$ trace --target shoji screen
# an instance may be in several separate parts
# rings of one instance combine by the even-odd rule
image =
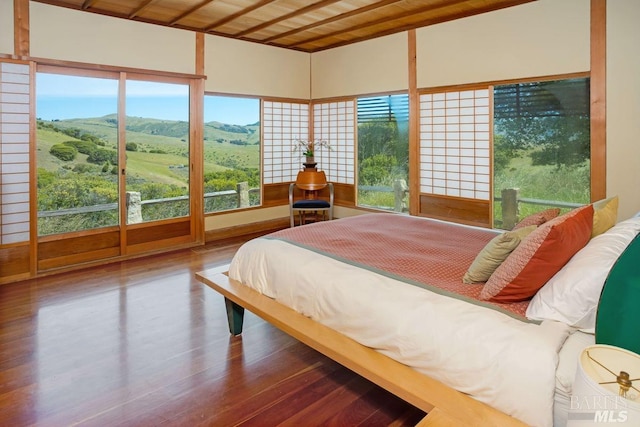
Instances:
[[[314,138],[327,140],[333,150],[320,150],[315,154],[315,158],[318,163],[318,168],[325,171],[329,181],[347,184],[355,184],[355,122],[356,100],[351,100],[332,102],[321,102],[313,105]]]
[[[30,66],[22,63],[0,62],[0,154],[1,158],[0,167],[1,198],[0,209],[0,244],[6,244],[24,242],[28,242],[30,237],[29,208],[29,166],[30,74]]]
[[[293,141],[298,138],[309,139],[309,105],[305,103],[285,102],[277,102],[264,100],[263,105],[263,140],[263,184],[269,184],[287,182],[295,180],[297,173],[302,167],[303,157],[297,152],[293,152]]]
[[[422,193],[460,197],[483,200],[490,200],[491,155],[490,146],[490,129],[491,119],[489,103],[489,89],[472,90],[424,94],[420,95],[420,189]]]

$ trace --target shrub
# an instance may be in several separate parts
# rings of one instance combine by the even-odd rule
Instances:
[[[65,141],[64,144],[70,146],[74,147],[77,151],[83,154],[89,155],[97,149],[97,144],[91,141],[81,140],[72,140],[68,141]]]
[[[126,151],[133,151],[133,152],[137,151],[138,147],[136,143],[134,142],[129,142],[127,143],[126,144],[126,148],[125,146]]]
[[[61,144],[56,144],[51,147],[50,152],[52,155],[63,161],[73,161],[76,157],[78,152],[75,147],[67,145]]]
[[[87,173],[95,171],[95,167],[92,166],[85,163],[79,163],[74,166],[72,170],[77,173]]]
[[[118,159],[117,152],[113,150],[98,148],[91,153],[90,153],[87,159],[88,162],[96,164],[103,164],[104,162],[108,162],[112,164],[117,165],[118,163]]]

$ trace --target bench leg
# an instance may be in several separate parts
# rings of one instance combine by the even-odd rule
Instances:
[[[234,336],[240,335],[242,333],[244,312],[244,307],[237,304],[226,298],[225,299],[225,305],[226,309],[229,328],[230,333]]]

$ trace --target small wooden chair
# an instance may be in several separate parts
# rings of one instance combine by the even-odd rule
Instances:
[[[327,182],[325,173],[322,171],[300,171],[295,182],[290,184],[289,189],[290,227],[295,227],[295,215],[300,214],[300,226],[306,223],[305,214],[312,211],[316,219],[321,215],[323,220],[328,216],[329,221],[333,219],[334,188],[332,183]],[[327,186],[329,190],[329,200],[319,199],[317,194]],[[303,198],[296,200],[296,189],[303,191]]]

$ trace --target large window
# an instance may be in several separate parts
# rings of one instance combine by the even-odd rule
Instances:
[[[170,79],[138,80],[126,80],[123,100],[119,100],[121,74],[116,72],[83,72],[71,71],[70,75],[57,73],[65,70],[45,67],[37,73],[36,90],[38,191],[38,232],[39,236],[87,230],[120,225],[121,210],[126,212],[126,224],[130,224],[186,216],[190,215],[189,190],[190,159],[189,144],[189,84],[182,80],[175,82]],[[120,193],[120,178],[126,175],[126,192]],[[119,105],[124,105],[124,115],[118,109]]]
[[[589,78],[534,82],[494,86],[494,197],[496,201],[494,207],[494,227],[510,229],[518,219],[547,207],[558,207],[565,210],[590,202],[590,112]]]
[[[358,205],[386,210],[407,211],[408,207],[407,187],[408,175],[408,95],[404,94],[358,98],[357,102],[358,144]]]
[[[113,78],[72,76],[39,72],[36,79],[37,153],[38,181],[38,235],[46,235],[118,225],[119,221],[118,200],[118,146],[117,129],[118,85],[117,74]]]
[[[133,80],[127,80],[126,85],[126,162],[127,224],[187,216],[189,215],[189,85]]]
[[[215,212],[260,205],[260,100],[256,98],[248,98],[212,95],[204,95],[204,199],[205,213]]]

